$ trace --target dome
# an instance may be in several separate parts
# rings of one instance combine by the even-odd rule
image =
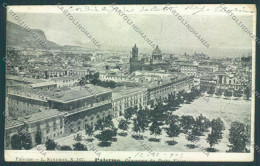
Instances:
[[[157,54],[161,55],[162,53],[158,46],[159,45],[157,45],[153,52],[154,55],[159,55]]]

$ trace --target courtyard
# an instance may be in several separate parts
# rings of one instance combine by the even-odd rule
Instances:
[[[233,121],[238,121],[246,124],[250,124],[251,114],[251,101],[242,99],[236,100],[231,100],[220,98],[211,97],[205,98],[201,97],[188,104],[182,104],[177,110],[172,112],[173,115],[179,115],[177,116],[188,115],[192,116],[195,118],[201,114],[206,117],[210,120],[220,117],[223,122],[225,126],[225,130],[223,132],[223,138],[220,143],[215,145],[215,148],[220,152],[225,152],[228,148],[229,140],[228,142],[229,132],[230,126]],[[196,152],[202,150],[198,148],[190,149],[186,145],[191,143],[185,138],[185,134],[182,133],[178,136],[173,139],[178,143],[173,146],[167,144],[166,141],[171,141],[173,138],[169,138],[164,130],[162,130],[162,134],[155,137],[161,141],[159,142],[151,142],[147,140],[150,138],[154,138],[154,135],[150,135],[150,131],[148,130],[143,133],[144,139],[140,140],[133,139],[131,135],[135,133],[132,132],[132,123],[129,127],[127,136],[116,136],[117,140],[113,142],[111,146],[107,147],[102,147],[98,146],[99,141],[93,136],[94,140],[90,143],[83,139],[81,143],[89,147],[90,145],[99,151],[147,151],[148,148],[152,151],[179,152]],[[59,146],[67,145],[71,146],[78,142],[73,139],[77,134],[81,133],[84,138],[90,138],[85,135],[85,131],[80,131],[80,132],[54,141],[61,145]],[[205,132],[204,136],[200,136],[200,140],[195,144],[202,148],[208,148],[209,144],[205,141],[209,132]],[[113,119],[114,125],[116,128],[118,125],[118,120]],[[118,133],[122,132],[122,130],[118,129]]]

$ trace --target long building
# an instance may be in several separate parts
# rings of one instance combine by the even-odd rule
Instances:
[[[88,87],[78,87],[69,90],[65,92],[61,92],[54,97],[49,100],[50,107],[56,109],[60,110],[62,112],[66,113],[65,116],[66,120],[75,125],[65,125],[65,135],[68,135],[74,132],[75,128],[79,131],[85,129],[85,125],[89,125],[93,126],[99,118],[103,118],[109,115],[112,115],[112,106],[111,101],[112,95],[112,91],[108,89],[96,86],[92,86]]]
[[[123,112],[128,108],[137,106],[138,108],[143,107],[147,105],[147,89],[145,88],[141,88],[141,87],[139,88],[128,88],[126,89],[124,88],[120,90],[114,90],[112,94],[112,105],[114,114],[116,117],[121,116],[125,113]]]
[[[5,115],[12,117],[6,125],[6,147],[10,148],[10,142],[13,135],[17,134],[17,130],[20,128],[26,128],[26,130],[31,136],[33,145],[36,144],[35,139],[37,131],[42,133],[42,143],[49,139],[57,139],[85,129],[86,125],[94,126],[98,119],[103,119],[109,115],[111,115],[115,117],[122,116],[127,108],[134,107],[138,107],[138,108],[147,106],[149,100],[153,100],[168,97],[168,94],[184,90],[188,91],[193,85],[193,77],[182,77],[180,78],[174,78],[167,81],[161,81],[156,84],[144,86],[145,84],[135,88],[125,88],[112,90],[98,86],[88,85],[68,88],[68,87],[61,90],[56,89],[53,93],[52,89],[48,91],[46,90],[36,89],[39,93],[37,94],[34,88],[30,91],[23,89],[15,89],[8,92],[7,102],[8,108]],[[16,123],[10,123],[10,121],[16,121]]]
[[[171,80],[167,80],[160,82],[157,84],[148,85],[147,87],[148,95],[148,100],[153,100],[167,98],[169,94],[173,94],[178,93],[178,92],[183,90],[186,91],[190,90],[194,84],[194,78],[193,76],[189,76],[187,77],[179,78]]]
[[[32,142],[35,146],[35,136],[37,131],[41,131],[43,144],[47,139],[54,139],[66,136],[77,131],[84,130],[87,124],[93,126],[94,126],[98,119],[103,119],[109,115],[113,115],[111,99],[112,99],[112,91],[109,89],[91,85],[83,87],[76,87],[62,90],[51,93],[44,92],[43,99],[31,91],[29,94],[20,89],[14,93],[14,91],[10,91],[7,98],[8,108],[5,115],[12,118],[8,120],[14,121],[19,120],[20,124],[8,123],[6,125],[6,137],[9,141],[6,142],[6,146],[10,148],[10,142],[13,135],[18,133],[19,128],[26,126],[26,130],[32,137]]]

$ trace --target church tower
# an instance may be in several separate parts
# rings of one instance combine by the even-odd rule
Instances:
[[[136,43],[132,49],[132,58],[137,59],[138,59],[138,49],[136,45]]]
[[[136,43],[133,48],[132,46],[132,51],[131,53],[132,55],[130,59],[130,73],[131,73],[138,70],[142,70],[142,60],[139,60],[138,57],[138,49],[136,45]]]

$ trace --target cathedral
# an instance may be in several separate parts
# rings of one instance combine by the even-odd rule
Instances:
[[[149,71],[156,69],[162,69],[166,70],[169,66],[170,68],[170,63],[168,62],[163,61],[162,57],[162,53],[158,46],[158,44],[152,53],[152,56],[148,57],[139,57],[138,54],[138,48],[135,44],[130,53],[131,54],[130,61],[130,73],[135,72],[133,71],[151,70]]]

